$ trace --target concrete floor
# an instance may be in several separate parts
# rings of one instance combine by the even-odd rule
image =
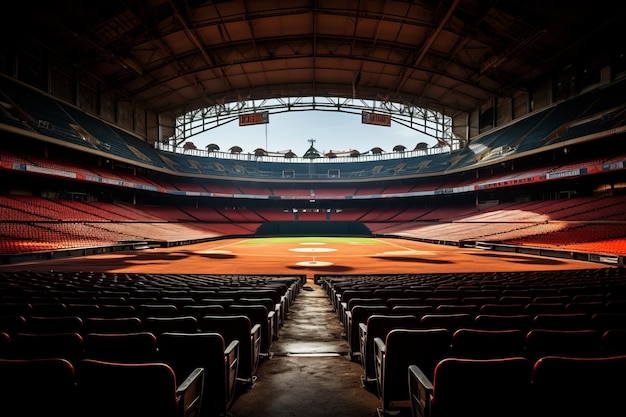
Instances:
[[[343,327],[325,291],[310,280],[291,306],[287,317],[279,332],[279,339],[274,341],[271,348],[272,356],[261,361],[254,386],[240,391],[229,411],[231,417],[320,417],[325,416],[376,417],[380,401],[375,392],[365,388],[361,383],[362,368],[360,363],[351,360],[348,355],[348,343],[342,335]]]

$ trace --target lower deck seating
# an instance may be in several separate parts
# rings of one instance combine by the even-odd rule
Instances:
[[[560,415],[571,417],[586,417],[591,416],[614,417],[623,415],[623,394],[626,389],[626,381],[623,377],[626,367],[626,355],[588,358],[560,356],[545,356],[534,362],[522,357],[512,357],[493,359],[474,359],[446,358],[437,364],[432,378],[428,378],[417,365],[408,366],[409,391],[412,417],[459,417],[468,415],[521,417],[528,416],[546,417]]]

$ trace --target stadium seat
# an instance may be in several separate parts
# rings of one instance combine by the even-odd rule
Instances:
[[[139,416],[162,417],[196,417],[200,415],[205,371],[203,368],[195,368],[188,376],[181,380],[177,378],[173,369],[168,365],[161,362],[139,363],[121,363],[84,359],[77,364],[76,374],[78,397],[78,416],[103,417],[117,416],[124,417]]]
[[[211,315],[200,318],[199,327],[200,332],[215,332],[220,334],[224,339],[225,344],[228,346],[235,340],[239,342],[239,365],[237,378],[243,385],[251,386],[255,383],[257,378],[256,373],[260,362],[261,324],[252,324],[249,318],[244,315]]]
[[[544,356],[535,362],[532,377],[534,408],[529,415],[540,417],[552,417],[558,415],[573,417],[587,417],[591,416],[614,417],[623,416],[623,400],[626,389],[626,356],[615,356],[588,358],[557,356]]]
[[[136,363],[153,361],[158,359],[158,347],[155,334],[145,331],[138,332],[110,333],[88,333],[84,335],[84,354],[86,359],[91,359],[116,362],[123,362]]]
[[[83,333],[104,333],[133,332],[144,330],[143,324],[140,318],[136,317],[88,317],[83,320],[84,324]]]
[[[16,333],[11,337],[12,349],[12,353],[11,357],[17,359],[25,359],[48,358],[54,357],[68,360],[73,364],[82,359],[84,355],[84,350],[83,337],[78,333],[66,332],[64,333]]]
[[[374,339],[378,338],[385,340],[388,333],[393,329],[402,328],[407,329],[419,327],[419,320],[414,316],[409,315],[375,314],[369,317],[365,323],[360,322],[360,343],[361,363],[363,370],[363,375],[361,380],[364,386],[368,386],[376,383],[375,361],[374,350]]]
[[[513,314],[509,315],[491,314],[479,314],[474,317],[473,327],[485,330],[506,330],[517,329],[525,331],[529,330],[532,325],[532,316],[525,314]]]
[[[454,332],[452,336],[451,349],[451,355],[456,357],[474,359],[486,359],[519,356],[524,356],[525,338],[526,332],[519,329],[493,330],[462,328]]]
[[[201,415],[209,417],[226,415],[226,414],[236,395],[236,385],[239,360],[239,342],[235,340],[226,345],[223,337],[218,333],[194,333],[167,332],[157,335],[160,359],[172,367],[179,379],[189,374],[196,368],[205,368],[204,391],[202,397],[202,406]]]
[[[374,338],[376,365],[375,369],[378,394],[381,400],[381,405],[378,409],[379,415],[386,415],[409,411],[411,406],[408,385],[407,370],[410,365],[417,365],[431,380],[436,365],[442,359],[450,355],[452,334],[449,330],[442,328],[431,329],[394,329],[389,332],[385,340],[378,338]]]
[[[44,359],[0,359],[0,415],[10,417],[72,416],[79,417],[75,410],[76,402],[75,368],[68,360],[60,358],[46,358]]]
[[[420,327],[425,329],[444,328],[448,330],[451,333],[460,328],[472,327],[474,320],[474,315],[467,313],[439,313],[435,312],[427,314],[421,317],[419,325]]]
[[[411,400],[411,417],[461,417],[470,416],[493,417],[524,417],[533,414],[528,414],[531,387],[532,363],[524,357],[506,357],[508,358],[486,359],[446,358],[437,363],[432,380],[425,375],[417,365],[408,366],[409,391]]]
[[[80,316],[72,315],[66,315],[62,316],[32,316],[27,320],[24,332],[33,333],[51,333],[72,332],[81,333],[83,330],[83,321]]]
[[[147,317],[142,321],[144,330],[151,332],[158,336],[160,333],[169,332],[174,332],[193,333],[198,331],[198,320],[192,316],[187,316],[179,315],[177,316],[167,316]]]
[[[544,356],[554,355],[563,356],[579,356],[588,357],[601,355],[602,343],[602,335],[599,331],[587,329],[583,330],[564,330],[542,329],[532,329],[526,334],[525,347],[526,355],[529,359],[534,361]]]
[[[347,311],[344,324],[345,333],[349,348],[349,355],[352,361],[361,361],[360,340],[360,323],[366,323],[369,317],[375,314],[387,314],[391,310],[385,305],[364,305],[356,304],[351,310]]]

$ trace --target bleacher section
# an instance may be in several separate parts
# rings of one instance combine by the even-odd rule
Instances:
[[[361,178],[391,178],[465,170],[503,157],[540,149],[545,146],[593,136],[599,132],[624,130],[622,110],[619,106],[626,82],[617,82],[607,87],[591,91],[528,116],[511,125],[474,139],[468,147],[452,153],[448,152],[410,157],[382,158],[378,160],[357,160],[351,159],[350,163],[326,161],[322,164],[298,163],[292,161],[271,162],[249,158],[233,159],[231,154],[228,158],[204,157],[159,151],[136,137],[97,118],[86,114],[71,106],[62,103],[6,77],[0,79],[0,93],[21,110],[22,120],[10,124],[38,131],[43,135],[94,151],[104,152],[114,158],[144,166],[149,166],[184,174],[201,174],[212,176],[248,178],[252,177],[285,179],[285,172],[289,172],[293,179],[338,179],[354,177]],[[330,172],[342,172],[339,177]]]

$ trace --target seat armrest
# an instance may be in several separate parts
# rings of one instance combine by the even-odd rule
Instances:
[[[367,336],[367,324],[360,321],[359,326],[359,350],[362,356],[362,358],[365,358],[365,347]]]
[[[230,342],[230,343],[225,349],[224,354],[225,352],[225,356],[230,357],[238,356],[239,342],[238,340],[234,340]]]
[[[233,340],[226,348],[224,352],[227,370],[226,379],[227,393],[226,391],[227,401],[228,404],[232,403],[235,394],[235,390],[239,367],[239,340]]]
[[[205,369],[200,367],[194,369],[187,377],[177,388],[176,394],[178,399],[179,409],[179,416],[184,417],[191,417],[196,416],[199,414],[202,401],[202,395],[204,387],[204,383]]]
[[[367,324],[363,322],[360,322],[359,325],[359,333],[361,338],[365,337],[365,336],[367,333]]]
[[[431,413],[431,403],[433,388],[432,383],[420,369],[415,365],[410,365],[408,369],[409,389],[412,414],[413,417],[430,417]]]
[[[379,352],[384,355],[386,348],[385,342],[379,337],[375,337],[373,341],[374,342],[375,350],[377,353]]]
[[[253,340],[260,339],[261,335],[261,325],[258,323],[257,323],[253,325],[251,329],[251,333],[250,333],[253,338]]]

